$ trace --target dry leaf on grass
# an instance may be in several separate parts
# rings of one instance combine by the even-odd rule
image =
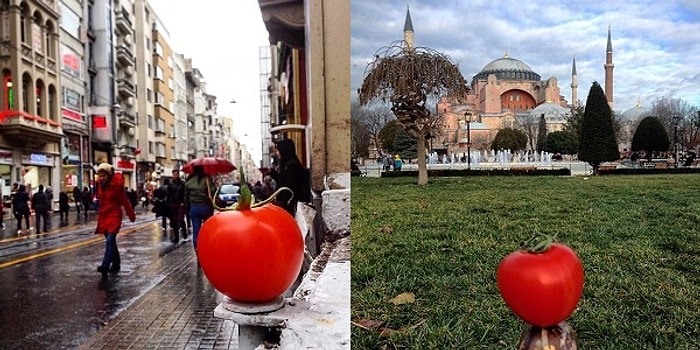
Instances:
[[[399,333],[399,331],[383,327],[385,328],[381,328],[381,330],[379,334],[380,337],[387,337],[395,333]]]
[[[409,292],[405,292],[400,294],[393,298],[389,300],[389,302],[395,305],[410,304],[415,302],[415,296],[413,293]]]
[[[386,233],[391,234],[393,232],[393,228],[392,230],[391,226],[387,226],[379,228],[376,230],[381,233]]]
[[[383,324],[383,321],[368,319],[363,319],[365,318],[355,321],[357,322],[351,322],[355,325],[367,330],[371,330],[376,329]]]

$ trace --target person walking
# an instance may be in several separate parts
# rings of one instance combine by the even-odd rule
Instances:
[[[12,201],[12,207],[13,213],[17,222],[17,235],[21,235],[23,233],[22,226],[22,219],[24,219],[26,226],[27,230],[31,231],[29,216],[30,216],[30,209],[29,205],[30,199],[29,195],[26,190],[26,186],[22,184],[18,186],[17,192],[14,195]]]
[[[194,166],[192,172],[185,181],[184,196],[185,205],[189,206],[189,211],[192,223],[192,240],[195,253],[197,250],[197,240],[199,231],[203,222],[213,215],[214,210],[212,202],[211,188],[214,184],[210,176],[206,175],[202,166]]]
[[[403,161],[400,156],[399,154],[396,154],[394,158],[394,171],[401,171],[403,163]]]
[[[34,210],[35,216],[36,233],[42,233],[42,225],[43,227],[43,232],[48,232],[50,224],[49,219],[50,202],[48,197],[44,191],[44,186],[40,184],[38,187],[38,191],[32,196],[31,203],[32,209]]]
[[[91,208],[92,208],[93,204],[93,197],[91,192],[88,186],[83,187],[82,196],[83,208],[84,216],[84,220],[87,221],[88,219],[88,213]]]
[[[166,203],[167,192],[167,188],[169,184],[169,179],[165,178],[161,186],[154,190],[152,194],[152,199],[153,207],[152,211],[156,214],[156,218],[161,217],[161,230],[166,234],[167,228],[167,221],[169,214],[169,209]]]
[[[277,188],[286,187],[291,189],[292,193],[285,191],[280,192],[275,199],[274,203],[284,209],[293,216],[296,214],[298,199],[303,187],[302,182],[309,180],[304,178],[304,168],[297,156],[294,142],[290,139],[284,139],[277,142],[275,146],[275,153],[279,158],[278,169],[271,170],[271,175],[277,184]]]
[[[80,216],[83,202],[82,197],[82,193],[79,187],[80,186],[74,186],[73,191],[73,201],[74,201],[77,213],[77,217],[79,217]]]
[[[183,240],[187,241],[188,234],[186,229],[186,225],[184,221],[185,214],[184,195],[185,183],[180,177],[180,173],[178,169],[174,169],[172,172],[172,179],[167,187],[166,203],[169,208],[170,220],[170,224],[172,231],[171,243],[179,243],[181,232],[182,229]]]
[[[61,222],[68,221],[69,209],[70,209],[69,202],[68,194],[64,191],[59,192],[59,208],[60,218]]]
[[[97,222],[95,234],[101,234],[105,236],[105,251],[102,263],[97,269],[104,278],[110,272],[118,272],[121,267],[121,262],[116,240],[116,237],[121,227],[123,216],[123,208],[131,222],[135,222],[135,212],[128,199],[125,192],[123,175],[120,173],[115,173],[113,167],[108,163],[102,163],[97,167],[98,182],[96,186],[98,203]]]

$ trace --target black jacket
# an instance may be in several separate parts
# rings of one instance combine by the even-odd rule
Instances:
[[[176,181],[174,180],[167,185],[166,192],[166,203],[170,205],[179,204],[184,204],[184,182],[181,178]]]
[[[279,205],[289,212],[294,217],[298,201],[296,194],[301,193],[303,186],[303,181],[309,181],[305,177],[305,173],[304,168],[297,156],[295,147],[293,141],[286,139],[278,142],[276,146],[280,154],[278,170],[272,170],[270,174],[277,184],[277,188],[288,187],[296,195],[294,196],[288,191],[283,191],[278,194],[275,200],[275,204]]]

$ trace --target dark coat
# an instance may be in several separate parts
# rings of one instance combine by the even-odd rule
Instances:
[[[29,215],[30,213],[29,201],[30,201],[29,195],[26,191],[18,192],[13,195],[12,203],[13,213],[16,213],[25,215]]]
[[[270,171],[272,178],[276,181],[278,189],[282,187],[288,187],[295,194],[300,193],[303,187],[302,181],[306,181],[304,168],[297,156],[296,149],[292,140],[287,139],[279,141],[276,145],[277,149],[280,154],[278,169]],[[295,216],[298,201],[296,197],[292,195],[289,191],[282,191],[277,196],[275,200],[275,204],[279,205],[292,215]]]
[[[59,193],[59,207],[60,211],[67,211],[70,209],[68,196],[66,192],[63,191]]]

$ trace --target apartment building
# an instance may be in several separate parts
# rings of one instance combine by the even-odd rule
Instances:
[[[75,62],[62,62],[60,55],[59,33],[60,29],[59,2],[37,1],[15,1],[1,0],[0,5],[0,71],[2,75],[2,84],[0,98],[0,175],[2,179],[1,186],[3,199],[8,199],[11,183],[23,183],[31,187],[40,184],[52,187],[60,184],[62,130],[61,121],[61,95],[60,77],[61,71],[75,68]]]
[[[169,35],[165,27],[155,14],[152,14],[152,49],[154,113],[155,155],[161,177],[171,177],[172,169],[176,169],[185,164],[180,160],[176,159],[175,146],[176,129],[175,114],[175,90],[173,53],[169,43]]]

